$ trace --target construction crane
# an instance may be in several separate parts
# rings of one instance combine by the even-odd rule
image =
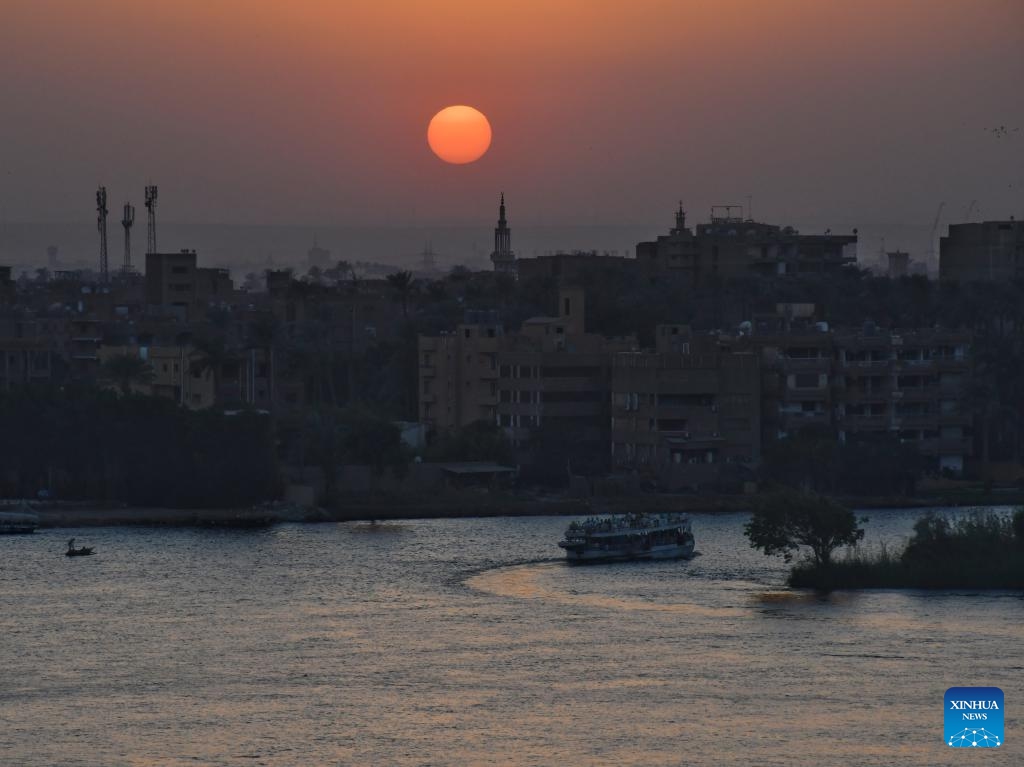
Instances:
[[[107,282],[109,278],[108,267],[107,238],[107,194],[105,186],[100,186],[96,194],[97,214],[97,225],[100,236],[100,278],[102,282]]]
[[[935,240],[941,216],[946,202],[940,202],[935,217],[933,224],[930,231],[928,257],[929,269],[935,264]]]
[[[153,185],[149,185],[145,187],[145,206],[147,210],[147,253],[156,253],[156,226],[155,213],[157,197],[157,186]]]
[[[123,208],[123,217],[121,222],[124,229],[125,238],[124,241],[124,262],[122,268],[122,275],[127,276],[132,272],[131,257],[131,244],[130,231],[135,219],[135,208],[130,203],[126,202]]]

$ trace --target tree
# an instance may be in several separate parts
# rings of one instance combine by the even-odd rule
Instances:
[[[767,496],[756,506],[752,519],[743,527],[752,547],[761,550],[767,555],[782,555],[787,563],[792,561],[793,554],[802,547],[809,548],[816,566],[829,567],[834,549],[854,545],[863,538],[864,530],[856,525],[866,522],[865,518],[858,520],[852,511],[825,496],[788,490]]]
[[[213,377],[214,397],[215,404],[221,398],[220,384],[224,366],[230,362],[237,362],[237,356],[228,346],[224,336],[219,333],[195,338],[194,343],[198,356],[190,363],[190,371],[194,373],[204,373],[209,371]]]
[[[130,394],[134,385],[146,385],[152,382],[154,375],[152,367],[148,362],[137,356],[125,353],[121,353],[111,357],[104,361],[101,370],[101,378],[116,385],[122,394],[126,396]]]
[[[386,279],[389,285],[398,295],[402,306],[403,318],[408,320],[408,299],[414,283],[413,274],[408,271],[401,271],[387,275]]]

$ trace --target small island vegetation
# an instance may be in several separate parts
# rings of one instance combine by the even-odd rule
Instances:
[[[787,581],[790,586],[825,591],[848,589],[890,588],[919,589],[1024,589],[1024,507],[1009,515],[989,510],[974,510],[951,516],[929,512],[916,521],[913,533],[901,552],[882,546],[871,553],[856,547],[865,532],[857,525],[867,521],[830,498],[809,493],[786,490],[769,495],[758,504],[744,530],[752,546],[769,555],[780,555],[789,563],[801,550],[807,554],[793,566]],[[841,547],[854,547],[842,558],[832,556]]]

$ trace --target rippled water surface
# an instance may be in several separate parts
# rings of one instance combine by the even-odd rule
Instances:
[[[741,533],[745,514],[694,517],[699,556],[691,561],[568,567],[558,560],[557,541],[568,520],[556,518],[433,520],[400,523],[282,526],[259,532],[131,529],[60,530],[0,539],[0,765],[590,765],[682,765],[961,764],[971,759],[942,744],[942,692],[951,685],[996,685],[1008,701],[1006,746],[983,756],[986,764],[1024,765],[1024,600],[1016,593],[845,592],[825,599],[783,588],[784,565],[748,548]],[[868,540],[897,542],[908,533],[916,512],[871,512]],[[70,535],[98,550],[94,557],[68,559],[61,552]]]

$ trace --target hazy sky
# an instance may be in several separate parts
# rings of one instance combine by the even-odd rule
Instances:
[[[747,0],[504,0],[372,0],[3,0],[0,45],[0,218],[10,221],[89,220],[97,183],[108,185],[112,212],[130,195],[141,210],[143,184],[159,183],[161,216],[183,222],[426,225],[490,220],[499,190],[506,192],[513,221],[521,224],[610,223],[669,225],[678,198],[701,220],[712,203],[742,203],[752,194],[755,218],[785,223],[847,226],[883,221],[929,223],[940,200],[957,216],[975,198],[984,217],[1024,216],[1024,0]],[[472,104],[489,116],[495,134],[489,154],[471,166],[449,166],[434,157],[426,146],[426,125],[436,110],[454,103]]]

